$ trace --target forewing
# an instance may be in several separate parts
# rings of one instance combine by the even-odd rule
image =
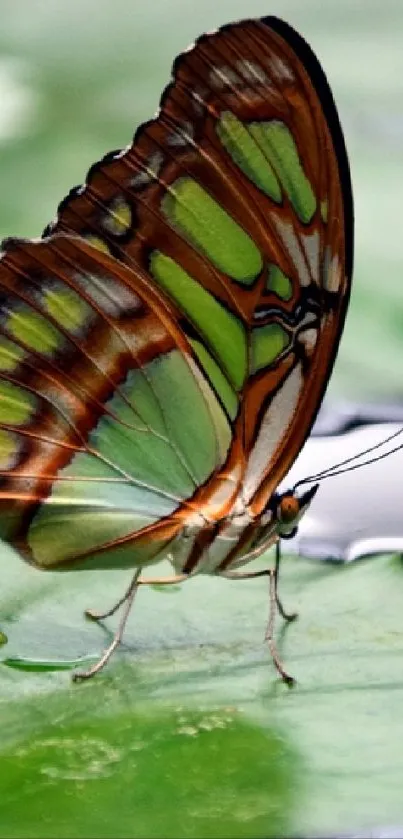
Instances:
[[[203,36],[174,63],[173,79],[163,95],[157,118],[139,128],[129,149],[110,155],[91,169],[85,187],[73,191],[61,205],[51,231],[74,231],[131,266],[140,266],[169,299],[181,327],[234,426],[232,460],[242,460],[242,492],[257,515],[291,465],[310,430],[328,380],[342,330],[350,286],[352,266],[352,199],[347,157],[335,106],[325,76],[308,45],[290,27],[273,17],[226,26],[214,34]]]

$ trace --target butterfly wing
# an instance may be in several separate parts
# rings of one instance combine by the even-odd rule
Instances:
[[[32,563],[45,568],[123,567],[155,561],[174,541],[183,524],[181,516],[192,513],[191,499],[197,488],[224,465],[231,442],[231,423],[198,365],[193,349],[170,313],[157,289],[152,288],[144,277],[80,240],[57,236],[45,242],[8,241],[0,263],[0,536],[16,546]]]
[[[328,379],[342,329],[351,281],[352,227],[351,189],[343,140],[331,94],[316,59],[302,39],[275,18],[234,24],[201,39],[175,62],[173,81],[164,93],[158,117],[140,128],[129,150],[109,156],[91,169],[86,186],[74,191],[63,203],[51,232],[78,233],[85,241],[57,238],[41,243],[9,243],[0,266],[0,380],[1,534],[43,567],[107,567],[149,563],[169,551],[186,523],[193,522],[203,532],[205,523],[223,520],[237,497],[257,517],[296,456],[310,429]],[[202,536],[192,559],[204,550]]]
[[[60,206],[57,219],[45,232],[74,232],[133,268],[139,266],[170,301],[173,313],[232,426],[232,442],[226,467],[251,511],[258,516],[291,465],[309,433],[329,377],[341,335],[351,285],[353,222],[351,186],[344,142],[332,95],[320,65],[305,41],[287,25],[274,17],[228,25],[213,34],[203,36],[174,63],[172,82],[164,92],[157,117],[139,128],[129,149],[109,155],[91,168],[85,186],[72,191]]]

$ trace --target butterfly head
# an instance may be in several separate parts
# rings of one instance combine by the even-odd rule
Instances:
[[[280,538],[285,539],[289,539],[295,536],[299,522],[309,506],[319,487],[318,483],[307,490],[301,493],[294,489],[275,496],[272,500],[271,504],[277,523],[277,531]]]

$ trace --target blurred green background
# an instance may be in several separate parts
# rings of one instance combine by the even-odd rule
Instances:
[[[238,584],[199,579],[180,590],[141,592],[128,632],[128,647],[98,682],[73,688],[57,661],[99,651],[109,635],[81,618],[84,606],[107,606],[126,584],[125,574],[39,575],[5,549],[0,554],[0,619],[9,639],[2,655],[48,659],[49,666],[33,673],[2,666],[0,673],[0,836],[9,837],[238,837],[310,835],[403,822],[402,624],[403,594],[401,560],[390,557],[350,568],[324,567],[288,560],[284,586],[286,599],[301,610],[301,618],[282,638],[282,651],[299,684],[292,693],[277,683],[262,640],[267,606],[266,585],[261,581]],[[401,356],[403,332],[402,273],[403,5],[400,0],[336,0],[282,0],[277,5],[259,0],[210,0],[182,2],[175,0],[0,0],[0,235],[38,236],[55,213],[59,201],[73,185],[82,182],[89,166],[110,149],[127,145],[138,123],[154,114],[174,57],[201,33],[236,18],[273,14],[283,17],[306,36],[325,68],[338,105],[351,162],[356,212],[356,250],[354,288],[347,324],[330,389],[332,396],[401,396]]]

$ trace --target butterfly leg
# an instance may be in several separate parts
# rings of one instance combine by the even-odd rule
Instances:
[[[218,575],[231,579],[249,579],[264,576],[269,576],[270,605],[269,616],[265,636],[265,640],[267,641],[273,662],[279,674],[284,682],[291,687],[295,684],[295,679],[287,673],[282,663],[278,653],[274,639],[274,631],[275,617],[278,606],[277,588],[278,570],[274,569],[267,569],[260,571],[243,572],[231,571],[222,572]]]
[[[122,597],[108,610],[104,612],[97,612],[89,609],[85,611],[85,616],[95,621],[100,621],[112,616],[115,614],[131,595],[133,582],[133,579],[128,588]],[[183,582],[189,578],[189,574],[180,574],[178,575],[173,575],[169,577],[137,579],[137,585],[160,585],[177,584]]]
[[[277,607],[280,614],[282,618],[288,622],[294,621],[298,616],[298,612],[288,613],[285,611],[281,601],[278,594],[278,584],[280,567],[281,555],[281,544],[280,540],[277,540],[275,548],[276,553],[275,556],[275,567],[274,571],[275,583],[275,598]]]
[[[86,610],[85,614],[90,618],[97,621],[104,619],[113,615],[122,605],[127,604],[112,642],[95,665],[86,671],[79,671],[72,675],[73,681],[81,681],[90,678],[102,670],[109,660],[115,650],[120,644],[135,595],[140,585],[148,585],[152,584],[161,585],[177,584],[186,580],[189,578],[189,574],[182,574],[161,578],[151,578],[139,579],[142,568],[138,568],[135,573],[128,588],[122,598],[120,598],[114,606],[104,613],[100,613],[90,610]]]
[[[115,607],[105,614],[105,616],[113,614],[120,605],[126,604],[122,617],[119,623],[118,628],[111,643],[104,652],[100,659],[91,667],[85,671],[79,671],[73,674],[73,681],[82,681],[90,678],[102,670],[109,660],[114,652],[121,642],[123,634],[134,599],[139,586],[139,578],[142,568],[136,569],[129,587],[124,596]]]
[[[85,616],[92,620],[96,621],[100,621],[105,619],[114,615],[124,603],[128,600],[132,593],[133,583],[136,578],[136,584],[139,584],[138,577],[138,572],[136,569],[136,572],[123,596],[108,610],[104,612],[99,612],[89,609],[85,610]]]
[[[274,639],[274,627],[276,611],[278,607],[277,588],[277,583],[276,572],[271,569],[270,572],[269,582],[270,590],[270,603],[269,616],[265,636],[265,640],[267,641],[273,662],[279,674],[285,683],[291,688],[295,683],[295,679],[286,672],[279,657]]]

